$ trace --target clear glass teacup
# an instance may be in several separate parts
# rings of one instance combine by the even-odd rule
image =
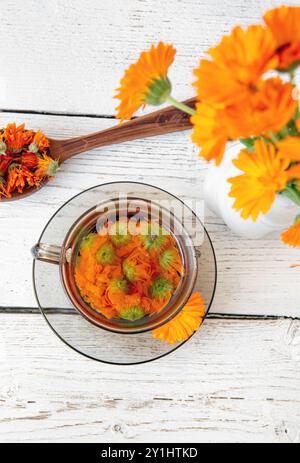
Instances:
[[[116,184],[108,198],[101,198],[95,205],[82,213],[71,225],[65,237],[61,246],[51,243],[38,243],[32,250],[35,259],[53,264],[59,265],[61,283],[69,299],[76,310],[86,319],[95,325],[111,332],[126,334],[135,334],[152,330],[166,323],[178,314],[187,302],[193,291],[197,277],[199,252],[203,238],[203,226],[194,213],[184,203],[170,195],[167,202],[164,191],[144,184],[120,182]],[[84,300],[76,284],[75,277],[75,270],[78,260],[80,245],[84,237],[92,232],[97,233],[103,230],[103,225],[108,222],[112,223],[121,219],[125,218],[132,227],[132,231],[139,221],[146,221],[155,231],[157,224],[163,232],[172,236],[175,241],[182,260],[183,270],[179,284],[170,300],[161,311],[133,321],[119,318],[107,318]],[[162,196],[158,195],[161,190]]]

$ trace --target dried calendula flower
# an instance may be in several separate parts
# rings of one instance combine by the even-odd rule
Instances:
[[[56,173],[59,167],[58,161],[53,159],[49,156],[45,154],[41,154],[38,158],[38,167],[36,171],[36,175],[42,177],[46,176],[51,177],[53,177]]]
[[[38,188],[43,180],[49,177],[53,177],[58,169],[58,162],[50,157],[50,142],[40,130],[35,133],[31,130],[27,130],[24,124],[18,126],[14,123],[7,125],[4,129],[0,130],[0,170],[1,182],[0,197],[10,198],[15,192],[22,194],[26,190],[34,187]]]

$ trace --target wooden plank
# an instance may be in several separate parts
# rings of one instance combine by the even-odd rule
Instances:
[[[300,350],[300,321],[288,319],[268,320],[252,320],[208,319],[195,337],[182,348],[165,358],[149,364],[129,367],[120,367],[107,365],[88,360],[69,349],[51,333],[40,315],[1,314],[0,322],[0,441],[43,442],[79,441],[112,442],[217,442],[221,441],[240,442],[300,442],[300,374],[299,370]]]
[[[189,132],[184,132],[156,138],[147,139],[99,149],[80,155],[63,165],[55,180],[51,181],[44,189],[29,198],[14,203],[1,203],[0,208],[0,251],[4,264],[0,268],[0,281],[3,288],[0,298],[0,306],[27,307],[36,307],[36,302],[32,291],[31,274],[32,261],[30,249],[38,239],[44,226],[55,211],[68,199],[79,192],[94,185],[111,181],[126,180],[141,181],[161,187],[180,197],[185,201],[194,201],[194,207],[202,201],[202,183],[207,166],[197,155],[189,140]],[[216,250],[219,273],[218,289],[212,311],[216,313],[299,316],[300,295],[298,290],[300,267],[291,268],[292,264],[299,263],[299,252],[281,244],[276,234],[264,240],[246,240],[234,236],[221,221],[207,210],[205,222],[211,236]],[[0,126],[5,125],[9,121],[26,122],[27,126],[35,128],[41,127],[49,136],[66,137],[86,133],[108,127],[114,123],[111,119],[10,114],[1,113],[0,118]]]
[[[228,32],[237,24],[245,25],[260,22],[263,12],[269,8],[282,4],[282,0],[239,0],[234,2],[230,0],[173,0],[172,5],[156,0],[126,0],[121,2],[117,0],[87,0],[83,3],[79,0],[52,1],[25,0],[18,2],[11,0],[5,0],[1,15],[0,44],[0,53],[4,64],[1,68],[0,89],[0,107],[8,109],[22,109],[87,114],[113,114],[116,103],[113,96],[126,67],[137,59],[139,52],[160,40],[173,43],[178,50],[176,60],[171,69],[170,75],[177,97],[183,99],[194,95],[191,85],[193,78],[192,72],[207,49],[217,43],[223,34]],[[298,0],[290,0],[289,4],[298,4]]]

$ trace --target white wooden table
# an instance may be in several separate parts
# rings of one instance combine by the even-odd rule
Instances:
[[[207,210],[205,220],[216,250],[219,272],[218,288],[210,317],[196,336],[182,348],[164,359],[145,365],[129,367],[115,367],[88,360],[69,349],[51,332],[38,312],[32,288],[30,248],[38,238],[47,220],[68,199],[84,189],[100,183],[125,179],[143,181],[165,188],[186,200],[203,198],[201,188],[206,169],[186,132],[108,147],[83,154],[66,163],[54,181],[38,193],[19,202],[0,204],[0,441],[43,441],[150,442],[255,441],[300,442],[300,268],[292,265],[300,263],[300,252],[283,246],[275,235],[263,241],[249,241],[234,236],[221,221]],[[48,136],[63,137],[82,134],[112,126],[115,103],[112,98],[123,70],[138,56],[139,51],[160,39],[174,43],[178,51],[171,73],[176,95],[183,99],[191,96],[192,70],[207,47],[238,23],[243,25],[258,21],[263,10],[283,2],[251,0],[174,0],[170,3],[157,0],[85,0],[44,1],[36,0],[0,0],[0,49],[1,63],[0,86],[1,127],[10,121],[25,122],[31,128],[41,128]]]

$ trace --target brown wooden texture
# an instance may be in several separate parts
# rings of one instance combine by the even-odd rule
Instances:
[[[166,108],[152,112],[146,115],[129,121],[114,127],[87,135],[69,139],[59,140],[51,139],[51,155],[61,163],[75,155],[79,154],[92,149],[112,144],[116,144],[137,139],[166,134],[173,132],[185,130],[191,127],[190,119],[189,115],[172,106]],[[195,107],[195,99],[193,98],[184,102],[191,107]]]

